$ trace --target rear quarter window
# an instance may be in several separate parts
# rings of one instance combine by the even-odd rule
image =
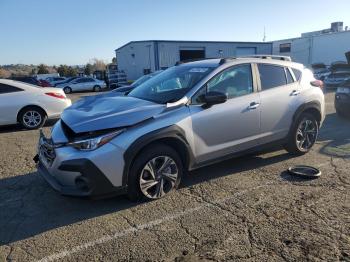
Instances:
[[[0,83],[0,94],[10,93],[23,91],[24,90],[17,87],[5,84]]]
[[[292,70],[294,74],[296,81],[299,81],[301,78],[302,72],[300,70],[293,68],[292,69]]]

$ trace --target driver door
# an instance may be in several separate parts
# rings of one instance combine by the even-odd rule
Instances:
[[[259,95],[256,91],[255,85],[253,79],[252,68],[250,64],[243,64],[226,69],[210,80],[197,94],[192,97],[192,101],[190,108],[194,140],[194,148],[197,164],[216,159],[227,155],[254,147],[258,145],[258,139],[260,131],[260,102]],[[210,91],[215,91],[225,93],[228,99],[225,103],[214,105],[208,108],[203,107],[203,96]]]

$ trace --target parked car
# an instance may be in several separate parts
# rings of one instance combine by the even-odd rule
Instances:
[[[69,82],[56,85],[56,87],[59,87],[63,89],[66,94],[78,91],[93,91],[98,92],[102,90],[104,88],[106,88],[106,83],[103,81],[94,78],[86,77],[80,77],[82,78],[77,78]]]
[[[142,76],[135,81],[130,85],[122,86],[113,90],[113,92],[117,92],[121,94],[125,94],[125,93],[129,92],[138,86],[142,84],[150,79],[155,76],[162,72],[164,70],[159,70],[157,71],[147,75]]]
[[[342,83],[348,79],[350,79],[350,72],[334,72],[325,77],[324,82],[325,86],[330,88],[334,88],[339,86]]]
[[[58,81],[54,84],[55,87],[59,85],[67,83],[72,81],[78,78],[81,78],[77,76],[74,77],[69,77],[64,80]]]
[[[89,97],[80,100],[64,111],[60,120],[53,127],[50,140],[41,133],[38,154],[35,158],[39,172],[53,188],[65,195],[84,196],[109,195],[126,192],[131,199],[157,199],[166,195],[178,186],[185,172],[246,152],[256,151],[272,145],[282,145],[292,154],[306,154],[315,143],[319,129],[325,117],[325,102],[320,80],[315,80],[312,72],[300,64],[264,56],[266,58],[211,59],[181,64],[168,69],[132,90],[127,96]]]
[[[52,87],[51,83],[43,79],[38,79],[39,83],[41,87]]]
[[[27,83],[32,85],[41,86],[41,84],[35,77],[23,76],[20,76],[16,77],[11,77],[11,79],[17,81]]]
[[[316,79],[324,81],[325,77],[327,77],[331,72],[329,68],[323,63],[316,63],[312,65],[313,72]]]
[[[52,86],[55,86],[55,84],[63,81],[67,79],[64,77],[50,77],[45,79],[45,80],[49,82]]]
[[[58,90],[54,88],[39,88],[36,86],[16,81],[4,79],[0,79],[0,125],[7,125],[19,123],[26,129],[35,129],[44,125],[47,119],[58,118],[64,109],[71,105],[71,100],[67,98],[62,90]]]
[[[338,115],[343,116],[350,117],[350,79],[346,81],[345,81],[339,85],[339,86],[336,91],[335,96],[335,105],[336,111]]]

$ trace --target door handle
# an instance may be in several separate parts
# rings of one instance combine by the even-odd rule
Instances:
[[[260,103],[254,102],[250,103],[250,104],[248,108],[249,109],[255,109],[259,107],[260,105]]]
[[[296,90],[293,90],[291,94],[291,96],[296,96],[300,94],[300,91]]]

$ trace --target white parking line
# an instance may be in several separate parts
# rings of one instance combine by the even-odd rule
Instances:
[[[236,197],[263,187],[270,186],[275,183],[269,182],[269,183],[238,192],[226,198],[221,199],[210,203],[204,203],[196,207],[192,208],[158,219],[145,224],[137,225],[134,227],[129,228],[120,232],[117,232],[112,235],[108,235],[92,241],[74,247],[69,250],[64,250],[60,252],[53,254],[38,260],[40,262],[47,262],[62,259],[66,257],[95,246],[101,244],[108,242],[113,240],[142,230],[149,229],[166,222],[179,218],[210,206],[215,206],[215,204],[222,204],[227,201],[235,199]]]

